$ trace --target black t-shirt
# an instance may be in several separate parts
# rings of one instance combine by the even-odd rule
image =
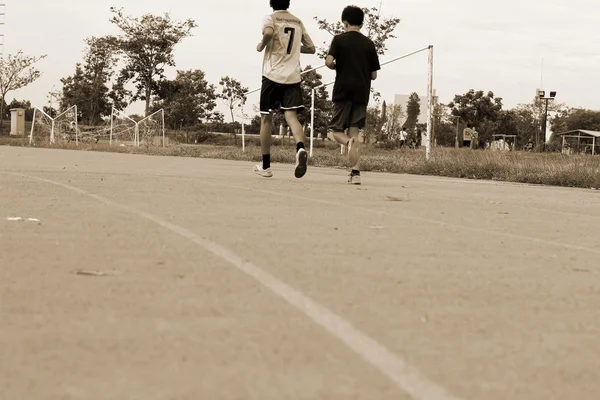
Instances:
[[[379,58],[374,44],[370,39],[359,32],[355,31],[349,31],[334,37],[330,47],[329,53],[336,61],[336,79],[333,91],[333,101],[351,101],[357,104],[368,104],[370,95],[372,72],[380,70]]]

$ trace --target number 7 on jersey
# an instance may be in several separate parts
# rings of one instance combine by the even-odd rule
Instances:
[[[284,30],[285,35],[286,34],[289,34],[290,38],[288,45],[287,52],[287,54],[291,54],[295,37],[295,28],[290,27],[286,27]]]

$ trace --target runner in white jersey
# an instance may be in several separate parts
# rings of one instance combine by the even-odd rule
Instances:
[[[300,83],[301,77],[300,54],[314,54],[316,49],[301,20],[287,11],[291,0],[269,0],[274,13],[266,17],[263,22],[263,40],[257,45],[257,51],[261,52],[265,50],[262,72],[263,77],[260,100],[262,165],[254,165],[254,172],[261,176],[269,178],[273,176],[270,166],[271,135],[273,126],[272,117],[272,111],[283,111],[288,125],[291,129],[296,141],[296,162],[295,177],[300,178],[306,174],[307,166],[307,154],[304,148],[305,137],[302,127],[297,118],[297,112],[304,109],[304,105]]]

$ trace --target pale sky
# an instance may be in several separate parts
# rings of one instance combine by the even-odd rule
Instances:
[[[381,61],[433,44],[435,53],[434,85],[442,103],[450,102],[454,95],[473,89],[490,90],[504,99],[505,108],[530,101],[540,85],[543,59],[544,63],[543,88],[558,91],[557,100],[571,106],[600,109],[600,2],[593,0],[505,0],[501,1],[477,0],[383,0],[383,15],[402,18],[401,22]],[[193,37],[184,40],[176,49],[177,69],[200,69],[206,72],[209,82],[217,84],[221,76],[230,75],[252,89],[260,86],[262,55],[254,50],[261,37],[261,24],[263,16],[271,12],[268,0],[112,0],[3,0],[7,3],[4,32],[4,53],[14,53],[19,48],[32,55],[49,54],[39,65],[44,77],[28,87],[8,94],[7,103],[14,98],[30,100],[39,107],[48,104],[47,94],[53,87],[56,91],[61,87],[60,78],[73,74],[75,63],[81,60],[85,37],[118,33],[109,22],[109,6],[123,7],[126,13],[134,15],[169,12],[177,19],[194,18],[198,24]],[[423,53],[384,67],[375,86],[389,104],[395,93],[426,93],[427,71],[427,53]],[[315,43],[332,40],[330,35],[317,29],[314,15],[337,21],[344,6],[352,3],[345,0],[292,0],[290,11],[303,20]],[[321,63],[316,56],[303,56],[302,65]],[[375,6],[380,0],[364,0],[353,3],[362,6]],[[333,71],[323,70],[327,82],[335,77]],[[249,104],[258,103],[258,93],[249,98]],[[129,112],[139,112],[140,106],[131,106]],[[169,78],[174,76],[174,70],[168,70]]]

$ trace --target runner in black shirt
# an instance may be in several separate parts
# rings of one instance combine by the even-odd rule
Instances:
[[[348,182],[352,184],[360,184],[360,170],[359,161],[360,155],[359,130],[365,128],[366,112],[370,97],[371,81],[377,79],[377,72],[380,68],[378,56],[374,43],[360,32],[364,21],[364,11],[356,6],[347,6],[342,13],[342,20],[346,32],[335,37],[332,41],[326,63],[329,68],[336,70],[336,79],[333,91],[333,117],[329,126],[333,131],[333,136],[336,141],[348,146],[349,160],[352,166],[352,170]]]

